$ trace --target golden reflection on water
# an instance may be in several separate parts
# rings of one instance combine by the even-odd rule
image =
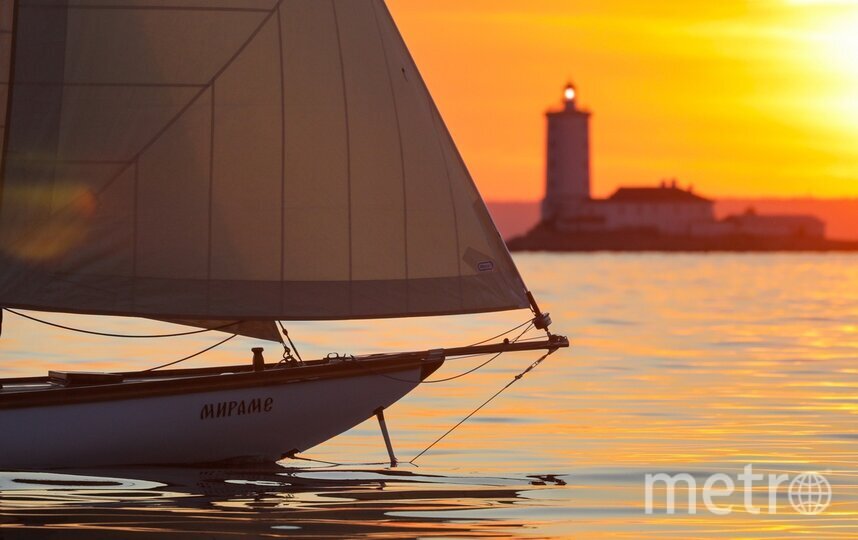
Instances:
[[[495,536],[660,538],[779,537],[798,535],[838,538],[858,535],[858,368],[858,257],[817,255],[525,255],[516,257],[526,280],[555,321],[553,329],[572,338],[573,349],[558,352],[418,462],[402,471],[421,476],[365,480],[359,473],[303,478],[301,491],[277,485],[243,491],[234,484],[255,479],[234,472],[231,482],[210,483],[209,490],[155,488],[157,507],[128,500],[84,504],[77,500],[49,513],[55,521],[93,525],[89,512],[118,512],[142,527],[196,531],[204,519],[224,520],[226,531],[259,531],[245,521],[262,520],[268,534],[308,534],[376,537],[429,536]],[[797,515],[785,502],[778,515],[750,515],[739,506],[730,516],[643,514],[643,475],[649,472],[740,473],[745,463],[766,474],[820,471],[831,481],[835,495],[828,513],[814,517]],[[219,340],[215,335],[130,343],[64,333],[7,316],[2,343],[0,373],[5,376],[45,373],[49,368],[118,370],[150,367],[188,354]],[[290,332],[305,357],[337,352],[359,353],[460,345],[477,341],[524,321],[526,312],[479,316],[395,321],[290,324]],[[526,354],[502,357],[477,374],[446,384],[424,385],[386,414],[399,458],[410,458],[536,359]],[[337,462],[378,462],[387,457],[376,424],[369,422],[307,453],[310,457]],[[47,315],[49,319],[102,330],[144,333],[165,328],[160,322]],[[251,340],[235,340],[192,365],[250,361]],[[0,527],[42,520],[23,516],[20,504],[0,490]],[[433,377],[440,378],[467,371],[481,359],[450,362]],[[34,495],[26,511],[52,506]],[[281,482],[266,472],[259,482]],[[269,344],[267,354],[277,358],[276,347]]]

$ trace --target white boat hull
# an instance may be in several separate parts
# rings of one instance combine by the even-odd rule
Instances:
[[[140,464],[209,463],[233,460],[278,460],[291,451],[304,451],[350,429],[372,416],[377,409],[388,407],[414,389],[423,376],[420,365],[379,374],[294,381],[266,386],[75,404],[64,404],[0,410],[0,467],[15,469],[56,468]]]
[[[303,452],[355,426],[398,401],[438,369],[449,358],[520,351],[553,351],[570,345],[564,336],[550,335],[545,341],[505,342],[451,348],[307,361],[297,367],[277,364],[149,372],[116,374],[51,372],[48,377],[0,379],[0,469],[74,469],[130,465],[211,464],[228,461],[276,461],[295,452]]]

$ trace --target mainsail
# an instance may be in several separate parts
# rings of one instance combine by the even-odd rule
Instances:
[[[391,317],[483,312],[528,307],[525,287],[383,0],[24,0],[15,1],[2,1],[0,68],[3,74],[4,146],[0,211],[0,305],[42,310],[204,321],[304,320]]]

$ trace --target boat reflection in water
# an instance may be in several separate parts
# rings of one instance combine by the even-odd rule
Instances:
[[[350,537],[359,536],[382,537],[493,537],[515,535],[527,524],[503,515],[503,509],[528,504],[528,493],[555,489],[566,482],[558,477],[509,478],[450,477],[422,474],[417,470],[370,470],[322,467],[297,469],[272,464],[238,468],[134,468],[66,473],[0,472],[0,537],[5,540],[32,533],[34,529],[55,528],[66,538],[116,538],[132,533],[144,535],[189,534],[221,539],[238,535]],[[492,519],[492,511],[499,512],[501,519]]]

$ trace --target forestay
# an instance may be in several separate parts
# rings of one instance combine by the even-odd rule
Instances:
[[[338,319],[464,313],[528,307],[524,285],[382,0],[21,0],[16,3],[14,32],[10,34],[10,2],[3,1],[3,55],[14,49],[14,59],[1,65],[12,77],[2,175],[0,305],[71,312],[209,320]]]

